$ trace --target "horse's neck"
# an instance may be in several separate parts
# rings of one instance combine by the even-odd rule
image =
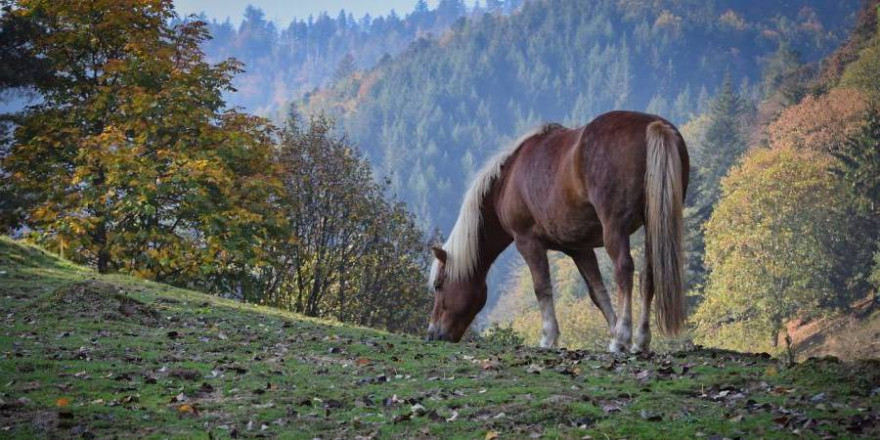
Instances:
[[[513,239],[503,228],[494,210],[494,207],[484,207],[482,225],[479,236],[479,260],[476,268],[475,275],[485,280],[489,270],[501,253],[512,243]]]

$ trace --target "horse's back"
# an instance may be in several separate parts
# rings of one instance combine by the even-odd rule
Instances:
[[[647,127],[655,122],[660,122],[670,127],[677,138],[675,143],[678,147],[683,169],[685,186],[687,182],[689,163],[688,153],[683,139],[678,131],[672,123],[656,115],[630,111],[612,111],[599,116],[582,128],[583,134],[581,139],[579,156],[583,164],[582,174],[588,187],[605,191],[601,194],[591,190],[591,197],[595,198],[594,202],[600,203],[606,192],[611,194],[625,192],[643,197],[647,149]]]
[[[507,166],[497,200],[497,211],[502,224],[514,237],[524,235],[533,236],[542,240],[550,248],[558,249],[563,242],[583,241],[587,235],[594,235],[594,230],[601,227],[586,197],[585,188],[571,181],[576,178],[573,157],[581,135],[581,129],[558,128],[535,136],[525,141]],[[573,223],[579,227],[573,228]]]
[[[673,126],[658,116],[638,112],[614,111],[599,116],[582,128],[550,130],[525,142],[507,170],[499,203],[499,212],[502,223],[514,234],[531,234],[539,237],[552,248],[564,250],[576,247],[596,247],[602,245],[603,225],[615,221],[634,231],[644,223],[644,182],[646,166],[647,128],[652,122],[660,121]],[[687,168],[687,153],[681,140],[681,154],[686,180]]]

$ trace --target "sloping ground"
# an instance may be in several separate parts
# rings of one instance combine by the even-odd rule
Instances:
[[[832,360],[811,360],[786,369],[768,357],[702,349],[656,357],[615,356],[599,353],[427,343],[411,337],[317,321],[266,308],[251,306],[122,276],[100,276],[52,257],[40,250],[2,238],[0,242],[0,413],[0,437],[7,438],[401,438],[792,438],[878,438],[880,434],[880,362],[843,363]]]
[[[880,310],[876,305],[875,293],[852,305],[850,312],[842,316],[805,323],[789,323],[789,331],[794,339],[801,357],[805,358],[810,357],[833,356],[843,359],[855,359],[880,358]]]

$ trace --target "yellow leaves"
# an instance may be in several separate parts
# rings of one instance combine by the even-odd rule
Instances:
[[[195,404],[185,403],[181,404],[176,406],[175,408],[178,414],[181,418],[186,417],[199,417],[199,411]]]
[[[269,231],[280,223],[276,205],[282,189],[273,157],[274,130],[267,120],[223,109],[219,98],[237,67],[230,63],[210,64],[198,49],[207,29],[196,22],[170,27],[174,13],[169,0],[99,0],[91,2],[23,2],[16,11],[27,17],[39,9],[48,31],[32,37],[35,50],[44,53],[58,75],[70,78],[61,85],[47,84],[41,94],[50,98],[25,118],[14,135],[13,149],[2,163],[17,185],[50,202],[31,211],[26,220],[47,244],[64,248],[70,257],[91,262],[99,251],[112,255],[111,265],[150,278],[171,274],[186,279],[216,273],[220,265],[256,261],[268,239]],[[98,78],[80,81],[71,59],[86,61]],[[97,234],[99,224],[107,227],[106,233]]]
[[[86,229],[81,223],[77,222],[72,222],[68,224],[70,230],[74,235],[81,236],[86,234]]]
[[[667,10],[663,10],[655,21],[653,28],[655,32],[664,30],[673,36],[676,37],[680,35],[682,31],[682,18]]]
[[[499,438],[499,433],[496,431],[490,430],[485,434],[484,439],[485,440],[495,440]]]
[[[45,205],[36,208],[32,213],[32,216],[35,220],[43,222],[51,222],[56,218],[58,213],[51,208]]]
[[[739,14],[738,14],[732,10],[728,9],[719,18],[720,23],[728,28],[733,29],[739,31],[745,30],[747,26],[745,19]]]
[[[723,194],[705,228],[706,261],[711,270],[706,284],[704,300],[695,313],[698,342],[733,349],[772,351],[773,331],[785,320],[814,313],[821,297],[832,288],[831,281],[837,270],[832,262],[841,261],[833,242],[850,230],[850,219],[843,215],[846,198],[837,181],[828,171],[828,159],[825,154],[810,150],[781,147],[753,150],[723,181]]]

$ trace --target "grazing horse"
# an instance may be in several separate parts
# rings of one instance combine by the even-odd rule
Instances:
[[[487,296],[486,275],[496,258],[512,241],[529,267],[543,320],[541,347],[556,347],[559,331],[555,314],[547,250],[558,250],[572,258],[589,289],[590,297],[605,316],[612,339],[608,349],[614,353],[630,349],[632,320],[631,302],[634,267],[630,246],[630,235],[646,224],[644,269],[641,285],[643,305],[631,351],[649,351],[650,335],[649,317],[652,299],[657,298],[656,316],[661,333],[676,334],[683,326],[686,315],[683,292],[682,213],[690,163],[684,141],[677,129],[659,116],[616,110],[599,116],[581,128],[569,129],[557,124],[547,124],[525,135],[486,164],[467,191],[454,228],[444,246],[435,248],[429,283],[436,296],[427,337],[431,340],[459,341],[478,312],[484,307]],[[594,248],[605,247],[614,264],[619,317],[615,314],[599,270]]]

